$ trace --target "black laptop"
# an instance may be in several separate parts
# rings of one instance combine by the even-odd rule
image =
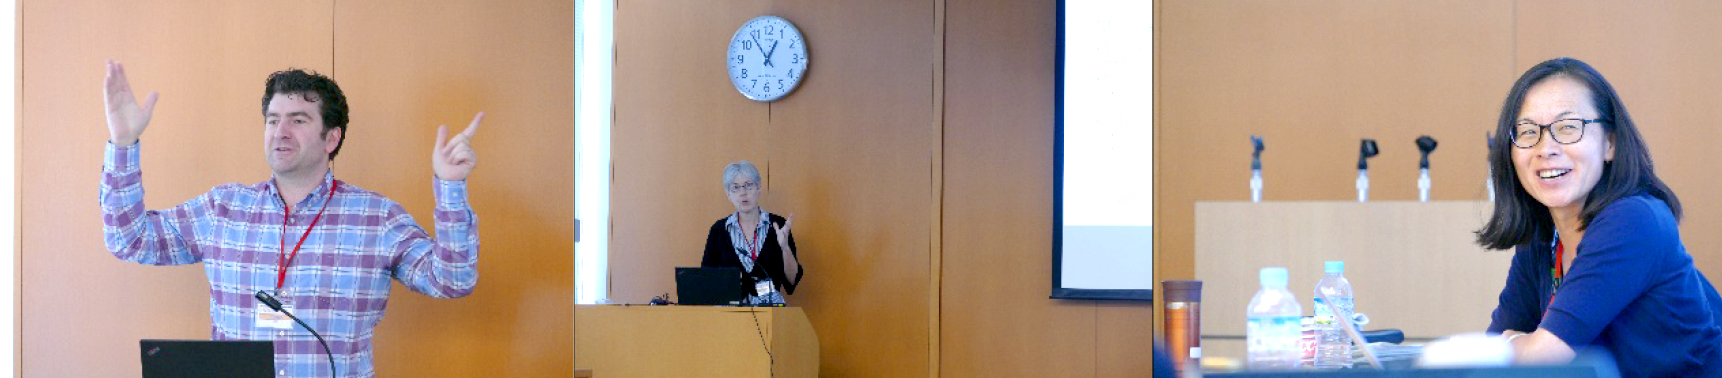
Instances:
[[[731,267],[675,267],[678,303],[684,305],[708,305],[731,306],[744,304],[747,295],[741,279],[741,272],[739,268]]]
[[[162,340],[142,339],[140,343],[143,378],[214,377],[251,377],[262,378],[275,376],[273,341],[220,341],[198,340]]]

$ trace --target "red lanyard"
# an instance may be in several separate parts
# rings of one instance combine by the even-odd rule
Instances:
[[[757,261],[758,257],[758,253],[761,248],[759,244],[759,236],[760,232],[756,223],[752,225],[755,229],[754,234],[748,245],[750,258],[751,261]],[[738,212],[736,218],[739,222],[741,218]]]
[[[287,234],[287,221],[290,216],[284,205],[284,210],[282,226],[281,255],[276,292],[279,293],[283,285],[288,269],[305,241],[320,219],[329,202],[332,202],[332,196],[338,186],[338,180],[332,183],[328,196],[319,211],[296,244],[290,256],[286,254],[285,243],[285,238]]]
[[[1548,303],[1552,306],[1555,294],[1562,282],[1564,274],[1564,244],[1557,239],[1554,248],[1554,253],[1555,261],[1551,269],[1553,277],[1553,286],[1551,289],[1551,295]]]

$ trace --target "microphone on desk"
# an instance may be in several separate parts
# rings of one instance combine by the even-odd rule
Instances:
[[[301,320],[289,312],[285,310],[280,302],[266,291],[260,290],[253,296],[272,310],[281,312],[299,324],[311,333],[319,342],[324,348],[331,366],[332,376],[339,376],[332,356],[332,352],[322,337],[313,329]]]
[[[1252,202],[1260,203],[1263,186],[1263,182],[1261,176],[1261,163],[1260,158],[1261,154],[1264,149],[1264,143],[1262,138],[1255,135],[1251,135],[1251,139],[1254,149],[1251,165],[1252,176],[1250,182]]]
[[[1418,180],[1419,196],[1421,202],[1428,202],[1430,189],[1432,185],[1429,175],[1429,156],[1435,149],[1438,144],[1436,140],[1429,136],[1423,135],[1416,139],[1416,144],[1421,153],[1421,159],[1419,164],[1420,176]]]
[[[1360,147],[1360,156],[1357,164],[1357,168],[1359,173],[1356,182],[1358,197],[1358,202],[1367,202],[1369,182],[1367,175],[1367,159],[1375,156],[1379,154],[1379,149],[1375,139],[1362,139]]]

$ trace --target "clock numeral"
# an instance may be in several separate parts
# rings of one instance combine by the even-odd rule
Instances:
[[[751,31],[750,34],[754,39],[758,39],[760,35],[760,33],[758,29]]]
[[[740,64],[745,63],[744,60],[744,56],[742,55],[736,55],[735,58],[736,63]]]
[[[767,24],[766,29],[766,35],[775,35],[775,27]]]
[[[743,50],[752,50],[752,41],[742,41],[743,43]]]
[[[759,86],[758,85],[758,80],[756,79],[752,80],[751,79],[751,83],[750,88]]]
[[[746,70],[745,68],[741,70],[741,78],[746,78],[748,77],[747,68]]]
[[[799,54],[792,54],[792,59],[791,63],[794,64],[798,64],[800,63],[800,59]]]
[[[797,77],[796,75],[796,71],[795,69],[791,69],[789,72],[789,76],[791,79],[795,79]]]
[[[793,39],[791,45],[789,45],[789,48],[794,48],[800,41],[800,39]]]

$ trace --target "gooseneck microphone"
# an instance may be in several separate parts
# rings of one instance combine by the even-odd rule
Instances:
[[[1261,154],[1264,149],[1264,143],[1261,137],[1255,135],[1251,135],[1251,139],[1254,149],[1251,165],[1252,176],[1250,181],[1252,202],[1261,203],[1263,184],[1261,176],[1261,162],[1260,158]]]
[[[1367,159],[1376,156],[1379,152],[1378,145],[1374,139],[1362,139],[1360,147],[1360,155],[1358,160],[1357,167],[1359,173],[1356,181],[1356,185],[1358,196],[1358,202],[1366,202],[1368,197],[1369,181],[1367,175]]]
[[[253,296],[272,310],[281,312],[299,324],[311,333],[319,342],[324,348],[331,366],[332,376],[339,377],[332,355],[332,352],[322,337],[313,329],[304,322],[289,312],[285,310],[280,302],[266,291],[260,290]]]
[[[1435,149],[1437,145],[1437,141],[1430,136],[1424,135],[1416,139],[1416,143],[1421,153],[1421,159],[1419,164],[1420,176],[1418,180],[1418,184],[1421,202],[1428,202],[1430,189],[1432,185],[1429,175],[1429,156]]]

